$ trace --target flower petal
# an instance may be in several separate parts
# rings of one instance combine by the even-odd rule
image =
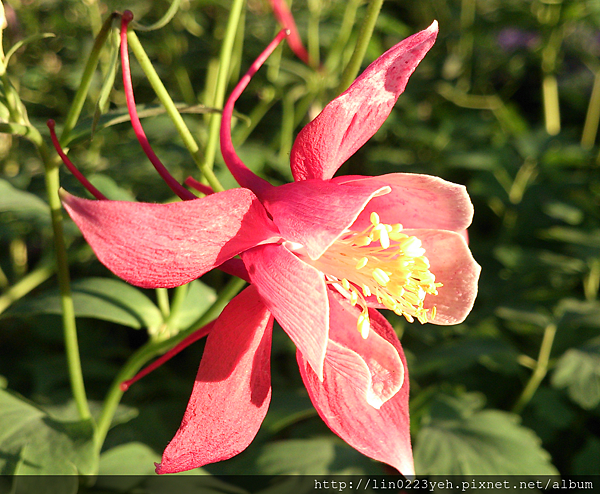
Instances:
[[[230,302],[216,322],[208,337],[190,400],[178,431],[163,453],[162,461],[156,468],[157,473],[173,473],[192,469],[210,463],[228,459],[244,450],[254,438],[267,412],[271,396],[270,373],[270,353],[273,318],[260,299],[255,287],[248,287]]]
[[[82,232],[101,262],[119,277],[132,284],[146,288],[172,287],[184,284],[196,278],[241,252],[263,242],[271,241],[280,237],[276,228],[268,218],[264,209],[254,194],[246,189],[233,189],[195,200],[166,204],[157,204],[111,201],[94,201],[78,198],[62,191],[62,199],[66,210]]]
[[[313,267],[305,263],[281,245],[268,244],[243,252],[242,257],[253,284],[257,289],[265,304],[295,344],[301,351],[317,374],[321,379],[329,331],[329,304],[323,275]]]
[[[388,464],[399,470],[405,476],[414,475],[414,469],[410,439],[409,414],[408,400],[409,396],[409,385],[407,375],[400,390],[378,409],[370,405],[354,383],[352,377],[336,371],[329,361],[325,360],[324,371],[324,378],[321,383],[299,350],[297,356],[301,375],[312,402],[321,417],[332,431],[357,450],[370,457]],[[406,361],[401,345],[392,328],[382,315],[374,310],[369,310],[372,331],[377,333],[395,347],[406,370]]]
[[[433,44],[438,32],[436,21],[429,28],[414,35],[397,44],[372,63],[353,83],[347,90],[327,105],[321,113],[300,132],[291,150],[291,170],[296,181],[314,178],[328,179],[332,177],[340,166],[378,130],[388,116],[398,97],[404,90],[410,76]]]
[[[445,325],[457,324],[463,321],[472,309],[477,293],[479,276],[481,268],[474,259],[463,236],[459,233],[440,230],[414,230],[404,230],[407,235],[413,235],[420,239],[430,264],[430,271],[435,275],[436,281],[444,284],[438,290],[438,295],[427,295],[424,302],[424,308],[430,308],[436,306],[436,316],[431,323]]]
[[[331,245],[356,219],[365,206],[372,198],[389,192],[389,186],[373,183],[354,183],[339,185],[330,181],[316,180],[308,180],[286,184],[263,191],[258,195],[281,233],[286,240],[301,244],[310,258],[314,260],[320,257]]]
[[[375,331],[370,331],[367,338],[363,339],[357,328],[357,320],[361,311],[356,307],[352,306],[347,300],[332,290],[328,290],[330,305],[330,339],[326,355],[326,361],[337,373],[346,374],[350,384],[356,387],[358,393],[362,394],[371,406],[379,408],[397,393],[404,383],[404,366],[394,346],[382,337]]]
[[[420,228],[450,230],[458,232],[466,229],[471,223],[473,215],[473,206],[465,187],[430,175],[403,173],[395,173],[373,177],[351,176],[340,176],[331,180],[337,183],[344,184],[368,184],[390,187],[391,192],[384,196],[374,197],[365,208],[352,227],[353,230],[359,231],[370,225],[370,212],[377,212],[381,222],[389,224],[400,223],[406,228]]]

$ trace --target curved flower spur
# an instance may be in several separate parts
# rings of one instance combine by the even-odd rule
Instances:
[[[465,188],[431,176],[396,173],[377,177],[345,176],[332,178],[338,167],[378,130],[404,89],[409,77],[435,41],[438,28],[435,24],[397,44],[369,66],[344,93],[327,105],[321,114],[301,131],[292,149],[291,166],[295,182],[276,187],[250,172],[235,153],[230,135],[233,106],[251,78],[284,36],[283,31],[265,50],[234,89],[223,111],[221,146],[225,162],[242,188],[208,195],[204,198],[163,205],[109,201],[91,201],[63,193],[63,204],[103,264],[126,281],[145,288],[173,287],[190,281],[240,255],[245,268],[236,271],[252,284],[230,302],[216,321],[198,331],[209,334],[192,393],[181,426],[163,454],[157,473],[179,472],[232,457],[249,446],[265,417],[270,400],[270,344],[274,317],[296,345],[299,369],[313,404],[330,429],[361,453],[389,464],[405,475],[414,474],[409,427],[407,366],[399,340],[387,320],[375,309],[388,308],[410,320],[440,324],[460,323],[472,309],[480,270],[463,238],[472,218],[472,206]]]

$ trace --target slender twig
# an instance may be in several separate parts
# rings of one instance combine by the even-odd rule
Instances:
[[[550,323],[545,329],[538,357],[532,374],[520,396],[511,410],[519,415],[532,398],[541,383],[547,374],[551,351],[557,327],[554,323]]]
[[[384,0],[370,0],[359,34],[355,48],[351,58],[346,68],[343,73],[337,89],[337,94],[341,93],[347,89],[358,74],[362,63],[380,11]]]

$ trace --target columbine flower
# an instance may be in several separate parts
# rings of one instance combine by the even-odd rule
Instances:
[[[164,205],[109,201],[89,201],[63,193],[63,204],[102,262],[117,275],[135,285],[148,288],[179,286],[240,255],[244,266],[237,272],[253,284],[232,300],[218,319],[202,332],[209,334],[192,395],[179,430],[164,452],[158,473],[173,473],[229,458],[246,448],[256,434],[267,411],[271,395],[269,357],[273,317],[296,344],[301,375],[311,399],[321,417],[333,431],[362,453],[391,465],[407,476],[414,473],[409,433],[408,384],[404,354],[396,333],[376,308],[387,308],[411,320],[449,325],[462,321],[471,309],[476,293],[479,270],[463,237],[472,217],[472,206],[464,187],[427,175],[393,174],[376,177],[349,176],[332,178],[338,167],[373,135],[387,117],[415,68],[436,40],[437,23],[398,44],[370,65],[348,90],[326,106],[322,113],[302,130],[292,148],[291,162],[294,182],[276,188],[246,169],[231,145],[230,127],[234,103],[283,34],[271,43],[234,90],[223,111],[221,145],[225,162],[242,187],[197,199]]]

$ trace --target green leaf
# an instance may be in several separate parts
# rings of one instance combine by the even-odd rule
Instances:
[[[87,475],[96,473],[98,460],[93,441],[94,428],[91,420],[66,422],[56,420],[34,405],[7,391],[0,390],[0,474],[37,475],[69,475],[78,473]]]
[[[567,350],[558,361],[552,375],[551,384],[558,388],[567,388],[568,396],[583,408],[589,410],[595,408],[600,402],[600,337],[591,340],[581,347]]]
[[[497,338],[481,337],[477,338],[465,338],[456,342],[451,342],[437,347],[421,355],[417,362],[412,375],[416,376],[433,372],[440,372],[445,375],[461,372],[477,363],[495,371],[506,373],[514,373],[518,367],[517,362],[518,353],[510,344]]]
[[[198,280],[195,280],[188,284],[188,291],[181,307],[171,322],[174,328],[181,329],[186,329],[202,316],[213,303],[216,299],[216,293],[214,289]]]
[[[87,278],[73,281],[72,290],[76,317],[86,317],[113,322],[137,329],[144,328],[158,328],[162,323],[162,317],[160,311],[152,301],[139,289],[117,279],[103,278]],[[24,316],[40,314],[61,314],[60,297],[57,288],[31,299],[26,299],[12,307],[5,314],[9,316]]]
[[[7,180],[0,179],[0,218],[5,223],[16,220],[30,222],[39,227],[48,227],[50,224],[50,210],[47,204],[37,196],[31,193],[14,188]]]
[[[355,450],[334,437],[325,437],[310,439],[291,439],[270,443],[264,446],[257,460],[257,468],[259,473],[266,475],[319,475],[340,474],[349,475],[356,474],[373,473],[373,463]]]
[[[557,475],[557,471],[551,463],[549,454],[541,447],[539,438],[531,430],[521,426],[517,415],[497,410],[481,410],[484,401],[477,393],[470,393],[457,398],[446,395],[438,395],[433,401],[428,422],[420,430],[415,441],[414,456],[417,475]]]
[[[157,453],[148,446],[142,443],[136,442],[131,442],[113,448],[103,453],[100,458],[99,471],[99,475],[149,475],[154,473],[155,468],[154,463],[160,462],[161,458]]]

